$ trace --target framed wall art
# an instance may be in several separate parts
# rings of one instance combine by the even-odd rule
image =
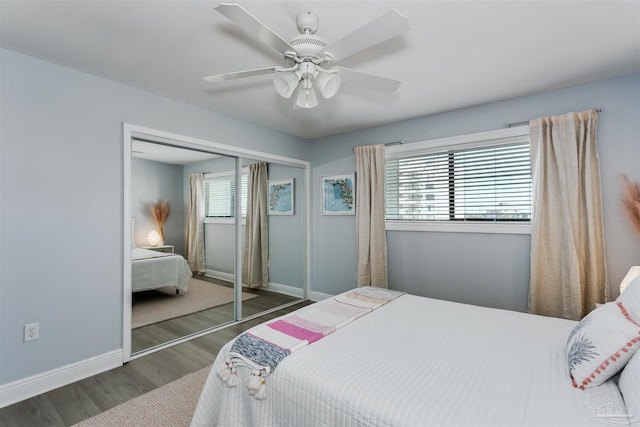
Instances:
[[[269,200],[268,215],[294,215],[294,178],[287,178],[289,179],[269,180],[268,183],[268,198]]]
[[[322,215],[355,215],[355,173],[341,174],[322,177]]]

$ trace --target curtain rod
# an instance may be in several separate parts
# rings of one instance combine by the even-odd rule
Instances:
[[[528,125],[529,123],[529,121],[520,121],[522,122],[505,123],[504,127],[507,128],[515,127],[519,126]],[[597,112],[601,112],[604,111],[604,108],[600,107],[601,108],[597,108],[593,109]]]
[[[383,145],[387,146],[398,145],[404,144],[404,141],[402,140],[398,140],[400,141],[397,141],[385,143]],[[355,148],[352,148],[352,151],[355,151]]]

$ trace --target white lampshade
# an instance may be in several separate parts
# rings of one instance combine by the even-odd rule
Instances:
[[[147,237],[147,238],[149,245],[154,247],[159,245],[161,241],[161,239],[159,233],[155,230],[151,230],[153,231],[150,231]]]
[[[299,82],[299,78],[297,74],[293,72],[283,72],[277,74],[274,78],[273,82],[276,90],[282,97],[286,98],[290,98],[297,86]]]
[[[328,99],[332,97],[337,93],[339,89],[341,84],[341,80],[339,76],[335,73],[320,72],[317,76],[315,80],[316,86],[324,98]]]
[[[317,106],[318,102],[316,94],[314,89],[311,83],[308,79],[304,79],[299,86],[297,92],[296,101],[296,105],[301,108],[313,108]]]
[[[637,277],[640,276],[640,266],[632,266],[626,275],[623,279],[620,285],[620,293],[622,293],[631,281]]]

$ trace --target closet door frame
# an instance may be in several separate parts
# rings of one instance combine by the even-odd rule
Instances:
[[[310,162],[306,161],[233,146],[163,131],[127,123],[123,123],[123,149],[124,165],[123,182],[124,186],[123,239],[123,363],[213,332],[234,325],[243,320],[255,317],[242,318],[241,307],[241,298],[236,298],[242,293],[237,267],[242,265],[242,252],[240,245],[236,244],[236,261],[235,288],[236,296],[234,303],[234,308],[235,317],[234,321],[205,330],[132,355],[131,350],[131,308],[132,304],[131,281],[132,212],[131,201],[132,169],[132,138],[139,138],[167,144],[187,149],[191,149],[229,156],[238,158],[237,163],[243,158],[250,158],[304,169],[305,173],[304,228],[305,250],[303,300],[308,300],[310,293],[310,280],[311,276],[310,265],[311,181]],[[240,235],[241,222],[236,220],[236,241]],[[299,302],[295,301],[265,312],[273,311]]]

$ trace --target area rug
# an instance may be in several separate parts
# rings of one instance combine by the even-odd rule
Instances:
[[[200,395],[211,367],[209,366],[122,404],[77,424],[73,427],[154,427],[163,426],[178,427],[190,425]]]
[[[191,278],[188,283],[188,288],[187,292],[181,291],[179,295],[175,295],[175,290],[165,292],[157,291],[147,291],[134,294],[131,321],[132,329],[197,312],[226,304],[232,303],[234,299],[234,289],[194,278]],[[254,294],[243,292],[241,300],[245,301],[258,296]]]

